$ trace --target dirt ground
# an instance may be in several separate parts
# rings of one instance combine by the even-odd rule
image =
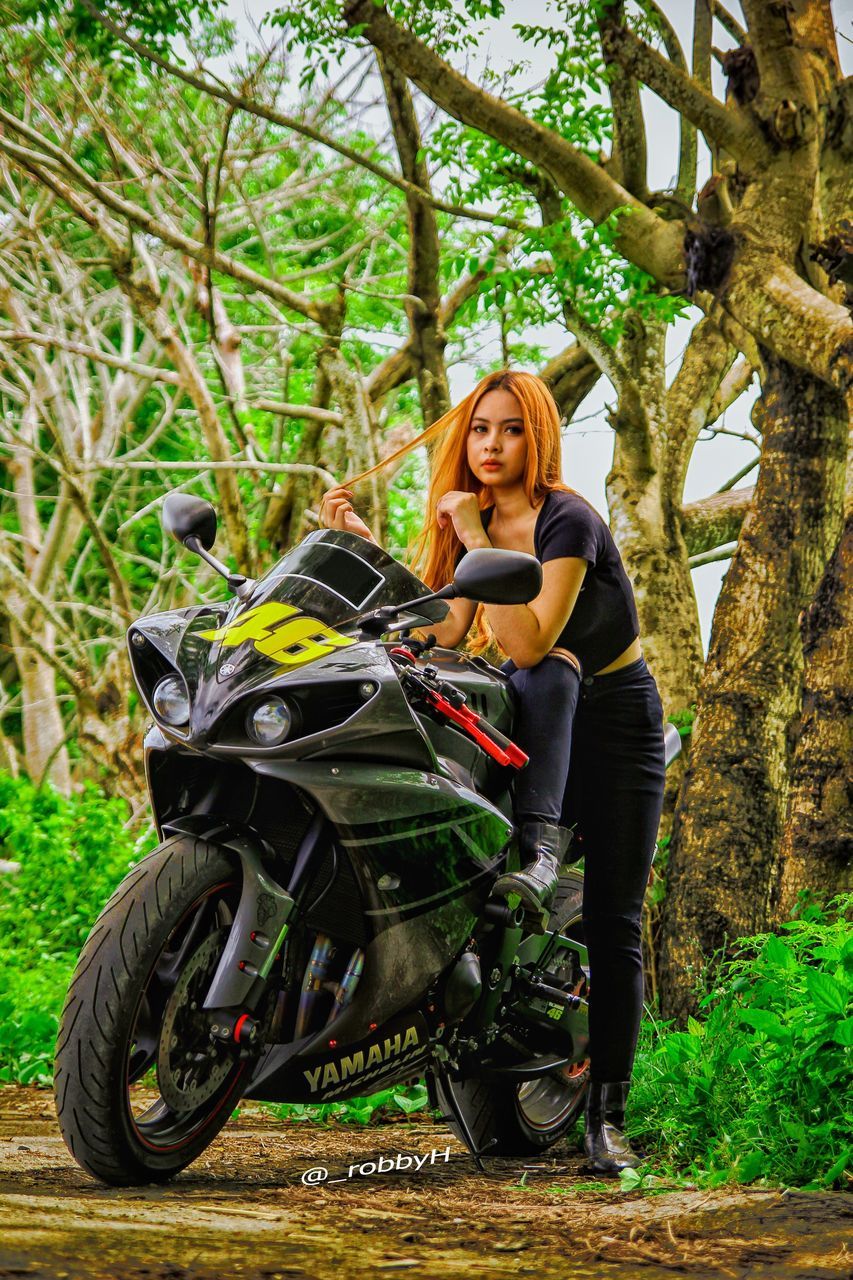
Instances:
[[[50,1092],[10,1087],[0,1090],[0,1279],[102,1277],[112,1280],[212,1280],[230,1276],[264,1280],[292,1277],[344,1280],[408,1272],[421,1278],[532,1276],[568,1280],[747,1277],[751,1280],[819,1280],[853,1276],[853,1196],[752,1190],[627,1192],[597,1189],[579,1171],[583,1158],[565,1142],[543,1159],[493,1159],[481,1175],[460,1143],[441,1125],[422,1119],[369,1127],[276,1122],[256,1104],[246,1104],[201,1159],[165,1187],[111,1189],[86,1176],[70,1158],[57,1129]]]

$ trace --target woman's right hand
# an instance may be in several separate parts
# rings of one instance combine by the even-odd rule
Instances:
[[[325,493],[321,501],[319,517],[321,527],[339,529],[359,535],[375,543],[376,541],[370,529],[355,512],[350,501],[353,493],[342,486],[335,486]]]

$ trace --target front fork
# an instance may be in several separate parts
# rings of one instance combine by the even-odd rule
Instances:
[[[238,855],[242,870],[242,887],[239,905],[225,946],[202,1006],[210,1017],[211,1039],[243,1046],[254,1046],[258,1041],[260,1028],[254,1016],[266,988],[268,977],[286,939],[296,904],[296,897],[312,866],[315,854],[320,849],[326,823],[324,815],[317,810],[299,847],[287,888],[283,888],[264,867],[262,857],[273,852],[260,837],[247,829],[239,830],[228,824],[212,824],[193,815],[164,825],[164,832],[189,834],[207,839]]]

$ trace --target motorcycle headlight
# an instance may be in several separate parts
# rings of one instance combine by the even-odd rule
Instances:
[[[261,746],[276,746],[283,742],[290,732],[293,722],[293,715],[287,703],[279,697],[270,697],[255,707],[247,716],[247,728],[250,737]]]
[[[185,725],[189,719],[189,699],[186,688],[181,678],[175,675],[169,675],[160,680],[153,691],[152,702],[155,712],[159,718],[167,724],[174,727]]]

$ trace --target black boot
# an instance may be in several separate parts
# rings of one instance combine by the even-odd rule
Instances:
[[[499,876],[492,889],[492,896],[501,898],[513,893],[520,895],[526,916],[534,932],[543,933],[547,925],[550,909],[557,887],[562,859],[573,834],[571,830],[550,822],[526,821],[519,826],[519,847],[524,864],[521,870]]]
[[[642,1161],[632,1150],[623,1132],[625,1104],[631,1082],[601,1082],[591,1081],[588,1090],[585,1115],[586,1129],[584,1140],[584,1150],[589,1159],[586,1169],[590,1172],[606,1175],[617,1175],[622,1169],[636,1167]]]

